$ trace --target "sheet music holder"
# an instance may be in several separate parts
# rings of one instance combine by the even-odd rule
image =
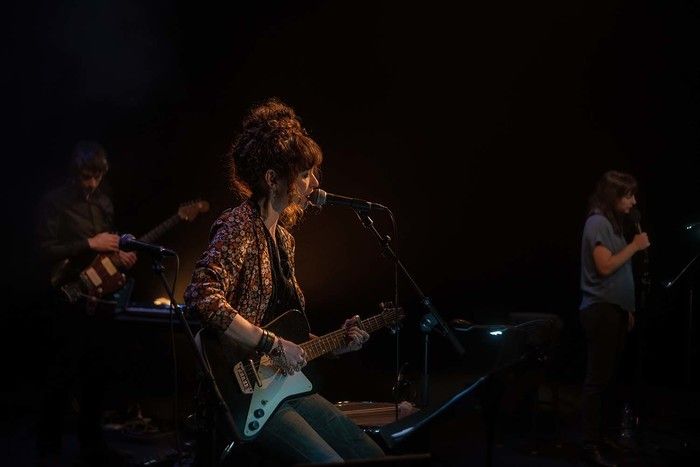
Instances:
[[[489,375],[486,375],[479,378],[475,381],[459,391],[450,398],[438,403],[433,403],[429,406],[410,415],[389,424],[385,425],[379,429],[379,434],[387,445],[392,448],[428,424],[434,419],[442,414],[449,408],[464,398],[475,393],[477,389],[484,385]]]
[[[519,385],[512,382],[529,380],[522,378],[529,372],[542,367],[541,353],[546,342],[532,332],[549,324],[550,320],[538,319],[515,325],[476,325],[465,327],[454,326],[462,339],[469,339],[471,349],[469,353],[479,357],[472,360],[463,359],[448,369],[446,381],[451,385],[445,387],[441,397],[421,410],[382,427],[378,431],[383,442],[391,449],[398,447],[400,453],[402,444],[411,438],[411,446],[417,437],[429,436],[426,428],[440,424],[450,424],[460,419],[446,419],[465,410],[465,406],[479,406],[484,430],[486,445],[484,449],[486,465],[492,465],[494,438],[497,417],[505,400],[515,395]]]

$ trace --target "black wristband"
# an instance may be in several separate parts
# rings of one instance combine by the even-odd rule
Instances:
[[[276,341],[276,337],[274,333],[268,331],[267,337],[268,341],[264,350],[262,351],[265,353],[269,353],[272,349]]]
[[[275,339],[275,335],[271,332],[267,330],[263,329],[261,337],[258,343],[255,348],[255,350],[264,353],[268,353],[272,348],[274,344]]]
[[[262,348],[265,347],[267,339],[268,331],[264,329],[262,329],[262,333],[260,338],[258,342],[255,347],[256,352],[257,351],[262,351]]]

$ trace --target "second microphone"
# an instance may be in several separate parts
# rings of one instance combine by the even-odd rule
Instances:
[[[175,256],[178,254],[174,251],[161,246],[152,244],[138,240],[131,234],[123,234],[119,240],[119,248],[124,251],[130,252],[131,251],[136,251],[147,252],[154,255],[165,256]]]

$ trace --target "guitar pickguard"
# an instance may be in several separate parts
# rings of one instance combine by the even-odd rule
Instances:
[[[306,376],[301,372],[286,376],[272,367],[268,358],[264,356],[257,372],[262,386],[255,386],[247,413],[244,431],[244,435],[250,437],[255,436],[264,425],[275,410],[285,399],[312,391],[313,386]]]

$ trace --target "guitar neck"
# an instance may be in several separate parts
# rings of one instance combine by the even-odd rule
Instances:
[[[162,235],[180,222],[181,218],[180,218],[179,214],[175,214],[139,238],[139,240],[145,242],[149,243],[153,241]]]
[[[306,353],[308,362],[316,358],[338,349],[345,347],[348,343],[344,329],[337,330],[304,343],[300,345]],[[395,318],[390,316],[386,313],[382,313],[363,320],[359,327],[369,333],[373,332],[387,326],[395,321]]]

